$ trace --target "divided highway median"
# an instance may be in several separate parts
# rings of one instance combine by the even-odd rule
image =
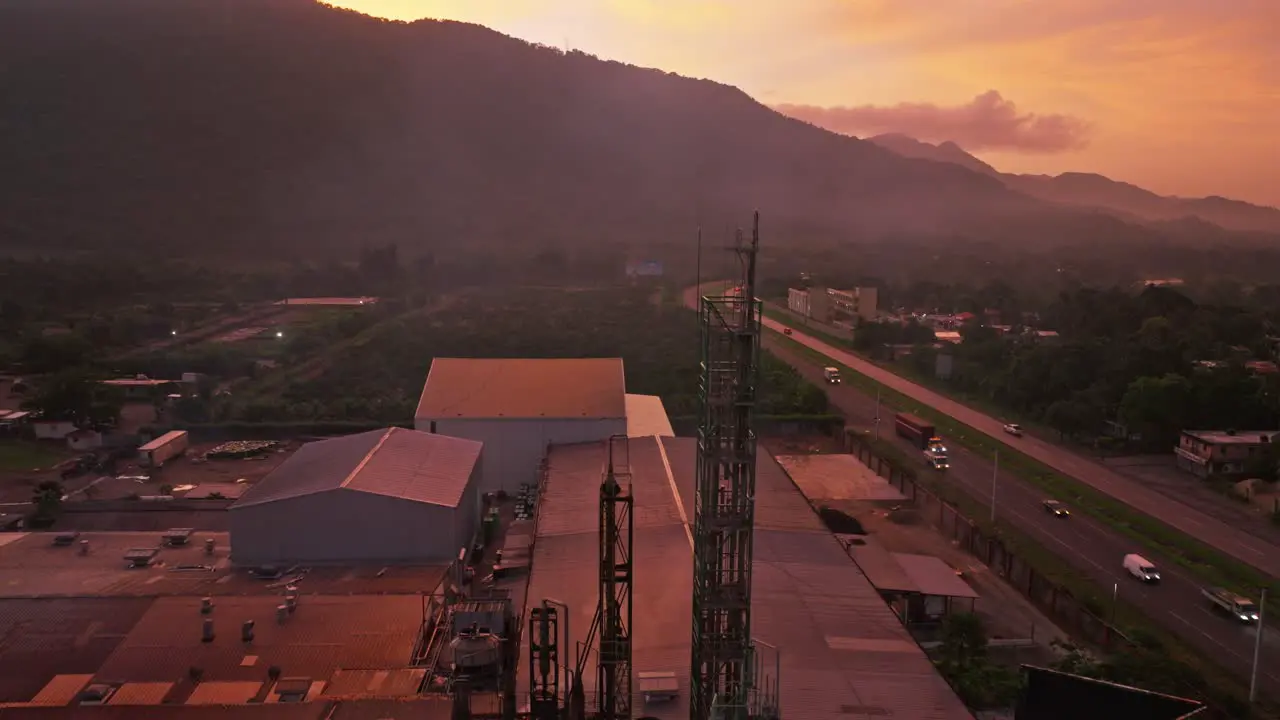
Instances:
[[[886,405],[933,422],[940,432],[951,441],[981,456],[992,459],[998,450],[1000,467],[1042,490],[1048,495],[1071,503],[1073,508],[1092,517],[1141,546],[1165,555],[1206,585],[1220,585],[1256,598],[1259,588],[1266,587],[1271,594],[1275,587],[1273,580],[1249,565],[1225,554],[1153,517],[1122,503],[1083,483],[1060,473],[1021,452],[1017,449],[872,379],[828,356],[771,329],[771,334],[790,349],[819,363],[839,367],[845,376],[845,382],[871,393],[878,392]],[[1267,616],[1268,625],[1280,626],[1280,620],[1274,613]],[[818,333],[806,333],[822,340]]]

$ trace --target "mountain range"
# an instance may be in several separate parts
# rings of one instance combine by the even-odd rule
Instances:
[[[1116,218],[1105,203],[1066,203],[1028,178],[1022,187],[951,146],[922,153],[839,135],[778,114],[736,88],[520,41],[476,25],[439,21],[389,22],[303,0],[0,0],[0,154],[7,170],[0,178],[0,248],[45,252],[112,249],[212,256],[342,254],[375,243],[396,242],[409,249],[494,248],[506,252],[613,244],[686,246],[695,228],[741,225],[758,206],[773,238],[792,243],[866,241],[915,234],[1019,242],[1152,240],[1170,231]]]
[[[1002,173],[950,141],[933,145],[902,134],[893,133],[874,136],[866,139],[904,157],[954,164],[999,179],[1010,189],[1054,203],[1100,209],[1127,219],[1147,221],[1174,221],[1196,218],[1229,230],[1275,233],[1280,231],[1280,209],[1220,197],[1190,198],[1162,196],[1132,184],[1116,181],[1098,174],[1071,172],[1054,176]]]

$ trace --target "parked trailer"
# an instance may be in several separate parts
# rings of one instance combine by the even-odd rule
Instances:
[[[171,431],[151,441],[139,448],[139,463],[144,466],[151,467],[160,467],[169,460],[184,453],[189,446],[189,436],[187,431]]]
[[[912,415],[904,413],[900,413],[895,416],[895,428],[898,435],[908,439],[919,448],[923,450],[928,448],[931,439],[935,437],[935,430],[934,426]]]

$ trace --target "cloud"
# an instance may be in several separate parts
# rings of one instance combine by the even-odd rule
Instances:
[[[1005,99],[998,91],[989,90],[963,105],[943,106],[927,103],[903,103],[891,106],[824,107],[809,105],[781,104],[773,107],[779,112],[839,133],[854,135],[874,135],[886,133],[899,133],[930,142],[953,141],[968,150],[1013,150],[1031,153],[1054,153],[1080,149],[1087,145],[1090,127],[1087,122],[1069,115],[1021,113],[1013,102]]]

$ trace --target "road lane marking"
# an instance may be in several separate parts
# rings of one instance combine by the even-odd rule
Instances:
[[[891,372],[802,332],[787,338],[828,358],[844,364],[860,374],[907,397],[974,429],[994,441],[1009,445],[1000,432],[992,429],[999,425],[999,421],[915,382]],[[1033,459],[1117,501],[1136,509],[1143,505],[1141,501],[1145,496],[1158,505],[1171,506],[1197,513],[1195,508],[1162,495],[1103,465],[1096,465],[1064,448],[1033,438],[1021,445],[1022,451]],[[1175,530],[1190,534],[1183,526],[1206,527],[1198,521],[1179,511],[1176,517],[1162,517],[1151,510],[1141,511]],[[1103,470],[1128,487],[1119,488],[1128,491],[1117,494],[1100,483],[1083,479],[1099,469]],[[1206,517],[1211,528],[1224,530],[1228,535],[1245,532],[1228,523]],[[780,331],[790,326],[768,318],[762,318],[763,325],[775,331]],[[1268,553],[1248,548],[1249,552],[1265,561],[1269,559]],[[1229,546],[1245,547],[1239,538],[1229,538]],[[1223,548],[1209,541],[1208,545],[1225,552]],[[1268,569],[1253,566],[1266,574]]]

